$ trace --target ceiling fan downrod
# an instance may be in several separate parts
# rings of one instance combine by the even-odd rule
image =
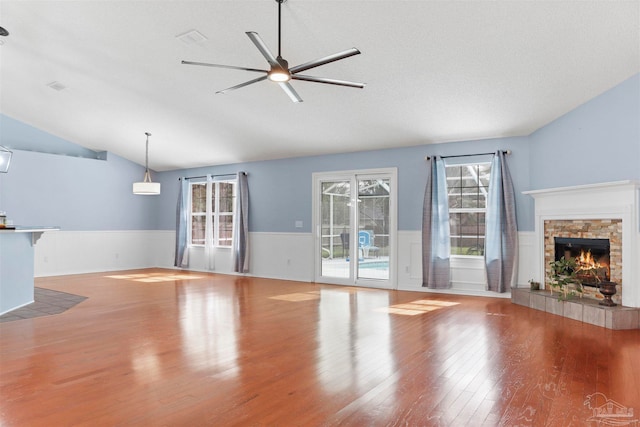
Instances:
[[[282,57],[281,52],[281,5],[287,0],[275,0],[278,4],[278,54],[276,60],[278,65],[272,66],[270,71],[268,74],[270,80],[277,82],[285,82],[291,80],[291,75],[289,71],[289,67],[288,62]]]
[[[275,0],[278,4],[278,58],[281,58],[281,7],[285,0]]]

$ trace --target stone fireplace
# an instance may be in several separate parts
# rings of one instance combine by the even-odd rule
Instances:
[[[604,281],[612,281],[617,283],[617,291],[612,300],[621,305],[622,297],[622,219],[580,219],[578,220],[544,220],[544,254],[545,278],[549,277],[551,270],[549,263],[562,257],[576,259],[578,266],[576,275],[583,286],[585,297],[602,300],[602,295],[598,292],[597,283]]]
[[[548,286],[547,278],[550,272],[549,262],[556,259],[558,245],[562,254],[571,254],[577,243],[574,239],[583,239],[581,245],[593,244],[589,255],[601,256],[597,265],[584,272],[585,276],[609,274],[610,281],[616,282],[618,286],[614,301],[626,307],[640,308],[640,181],[622,181],[617,182],[538,190],[524,192],[535,199],[535,230],[533,270],[538,272],[534,279]],[[587,298],[602,298],[595,286],[585,286]],[[608,239],[608,255],[603,254],[607,245]]]

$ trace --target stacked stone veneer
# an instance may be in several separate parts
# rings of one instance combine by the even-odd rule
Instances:
[[[548,278],[552,272],[549,263],[555,260],[555,244],[554,237],[597,239],[610,239],[610,281],[617,282],[617,293],[612,298],[614,302],[621,304],[622,292],[622,220],[618,219],[583,219],[579,220],[544,220],[544,243],[545,285],[549,288]],[[585,287],[585,297],[597,299],[603,298],[596,288],[590,287]]]

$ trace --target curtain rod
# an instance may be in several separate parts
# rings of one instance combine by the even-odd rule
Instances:
[[[461,155],[457,155],[441,156],[442,159],[447,158],[466,157],[484,155],[491,155],[496,153],[494,152],[488,152],[486,153],[466,154]],[[503,154],[509,155],[512,153],[511,150],[501,150]],[[426,155],[425,160],[430,160],[431,156],[427,156]]]
[[[226,176],[232,176],[237,174],[235,173],[228,173],[226,174],[217,174],[200,176],[184,177],[177,178],[179,179],[177,180],[186,179],[184,180],[196,179],[207,178],[207,176],[215,177]],[[243,173],[244,175],[248,175],[247,174],[246,172],[240,172]]]

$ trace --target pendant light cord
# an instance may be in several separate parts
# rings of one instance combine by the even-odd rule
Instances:
[[[149,173],[148,166],[148,154],[149,136],[151,136],[152,135],[148,132],[145,132],[146,138],[146,146],[145,165],[145,180]]]

